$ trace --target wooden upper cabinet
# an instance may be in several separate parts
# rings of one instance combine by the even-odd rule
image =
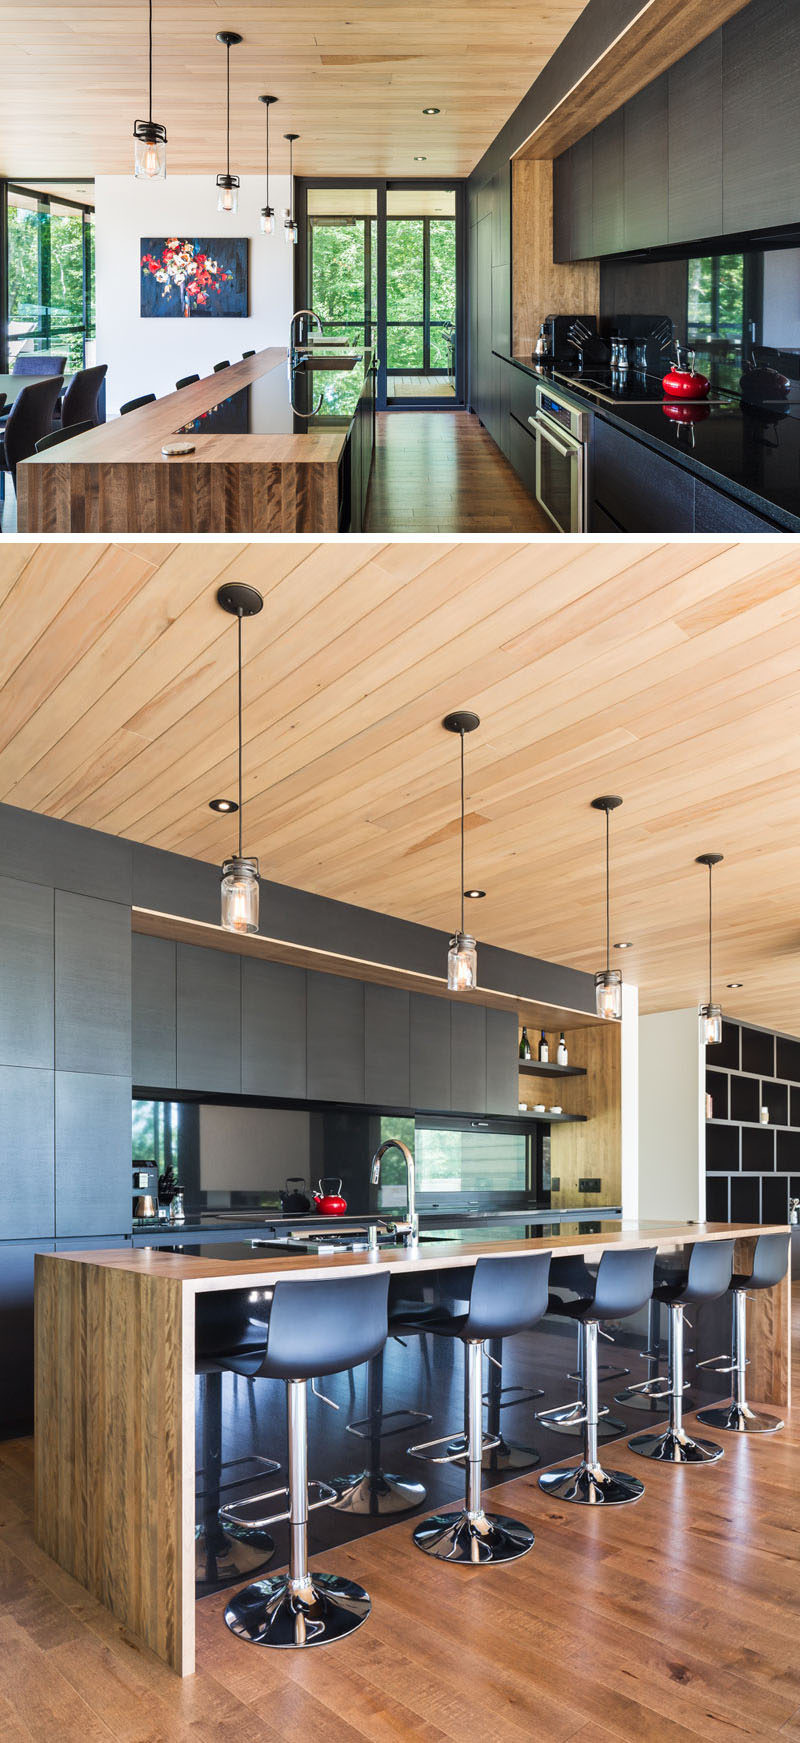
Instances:
[[[668,241],[678,243],[721,234],[723,224],[722,92],[722,33],[717,31],[680,61],[669,73]]]
[[[722,33],[723,231],[729,233],[794,223],[798,215],[798,183],[800,179],[800,92],[797,85],[800,62],[800,7],[785,0],[756,0],[726,24]]]
[[[590,133],[571,147],[571,212],[570,239],[571,259],[591,258],[595,252],[593,230],[593,138]]]
[[[624,232],[623,245],[626,250],[664,245],[668,232],[669,76],[664,74],[631,99],[624,107]]]
[[[596,257],[621,251],[625,247],[624,226],[624,111],[620,109],[614,112],[596,128],[591,136],[592,152],[592,245],[588,252]]]

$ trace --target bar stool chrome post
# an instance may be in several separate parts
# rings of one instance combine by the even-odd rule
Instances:
[[[723,1456],[723,1449],[714,1442],[693,1438],[683,1427],[683,1395],[687,1385],[684,1379],[684,1327],[686,1306],[715,1300],[725,1293],[730,1283],[734,1241],[730,1239],[696,1244],[692,1247],[688,1264],[655,1284],[654,1295],[668,1306],[668,1389],[664,1395],[668,1401],[669,1416],[667,1429],[661,1432],[643,1432],[633,1437],[628,1444],[634,1452],[657,1461],[679,1464],[693,1464],[714,1462]]]
[[[751,1272],[747,1274],[734,1274],[730,1283],[732,1302],[732,1354],[730,1363],[719,1367],[713,1365],[721,1359],[715,1356],[699,1366],[712,1368],[718,1374],[733,1373],[733,1389],[731,1402],[719,1406],[709,1406],[697,1412],[698,1420],[723,1431],[739,1433],[773,1433],[785,1427],[783,1420],[765,1413],[754,1411],[747,1401],[746,1306],[748,1294],[781,1283],[788,1267],[790,1235],[764,1234],[757,1237]]]

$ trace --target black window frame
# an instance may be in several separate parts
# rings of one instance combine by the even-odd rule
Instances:
[[[34,198],[41,209],[49,210],[53,204],[80,212],[82,220],[82,323],[75,325],[53,327],[48,317],[40,331],[24,336],[34,341],[44,339],[49,350],[61,339],[81,335],[82,367],[86,366],[86,342],[96,335],[96,299],[94,292],[95,253],[89,241],[93,231],[86,218],[95,216],[94,202],[76,200],[53,191],[61,184],[72,187],[76,178],[44,177],[39,178],[7,177],[0,180],[0,373],[10,373],[10,306],[9,239],[8,229],[10,196],[17,194]],[[49,307],[50,226],[43,258],[40,251],[40,290],[48,293],[39,298],[43,307]],[[90,330],[90,316],[93,320],[94,334]],[[40,180],[48,185],[46,189],[39,185]],[[42,282],[42,263],[45,270],[45,278]],[[87,285],[92,280],[91,294]]]

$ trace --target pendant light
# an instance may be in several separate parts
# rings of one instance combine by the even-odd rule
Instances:
[[[217,600],[223,610],[237,618],[238,628],[238,850],[223,863],[221,878],[221,926],[236,933],[254,933],[258,931],[259,913],[259,864],[257,859],[243,856],[243,787],[242,773],[243,751],[242,710],[242,625],[244,617],[256,616],[263,608],[263,598],[257,590],[244,584],[228,584],[218,589]]]
[[[135,159],[134,174],[137,179],[153,180],[166,178],[166,156],[167,134],[164,126],[153,121],[152,108],[153,34],[153,0],[149,0],[148,63],[148,79],[149,89],[148,120],[135,120],[133,132],[135,143]]]
[[[226,172],[215,177],[218,191],[217,210],[221,213],[237,213],[240,178],[230,173],[230,48],[242,42],[243,38],[239,33],[231,31],[217,32],[216,39],[226,47]]]
[[[289,155],[290,159],[289,172],[289,187],[290,203],[289,207],[284,213],[284,239],[287,244],[296,244],[298,240],[298,229],[294,214],[293,152],[294,141],[300,136],[294,133],[289,133],[284,136],[289,143]]]
[[[475,937],[466,932],[464,912],[465,886],[464,864],[465,834],[464,738],[480,725],[480,719],[475,713],[468,711],[457,711],[446,716],[442,723],[445,730],[460,735],[460,780],[461,916],[460,929],[450,938],[447,967],[448,990],[461,992],[474,989],[477,984],[477,949]]]
[[[700,1004],[698,1011],[701,1043],[707,1046],[719,1044],[722,1039],[722,1011],[720,1006],[713,1001],[712,960],[712,875],[713,867],[722,862],[723,855],[711,852],[698,856],[695,862],[708,867],[708,1003]]]
[[[591,800],[592,808],[603,811],[606,817],[605,894],[606,918],[606,968],[595,974],[596,1013],[602,1018],[620,1020],[622,1015],[622,975],[620,969],[611,969],[610,956],[610,814],[623,803],[622,798],[615,795],[603,795]]]
[[[269,114],[270,106],[278,100],[272,95],[261,95],[259,101],[265,105],[266,139],[265,161],[266,165],[266,205],[261,209],[260,218],[260,227],[263,234],[270,234],[274,233],[275,219],[274,211],[269,202],[269,177],[270,173],[269,156]]]

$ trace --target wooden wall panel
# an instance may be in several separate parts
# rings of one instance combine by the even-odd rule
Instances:
[[[513,164],[512,224],[513,350],[516,355],[530,356],[542,321],[547,314],[574,313],[599,314],[599,262],[593,259],[561,264],[555,263],[553,257],[553,165],[551,161],[516,159]]]
[[[622,1188],[621,1169],[622,1124],[621,1093],[621,1028],[619,1024],[603,1023],[593,1028],[565,1031],[571,1065],[586,1067],[586,1077],[520,1077],[520,1097],[529,1107],[544,1100],[546,1106],[560,1104],[567,1113],[586,1115],[586,1123],[551,1125],[551,1175],[560,1179],[560,1188],[550,1196],[556,1208],[620,1205]],[[578,1183],[581,1177],[598,1177],[602,1183],[599,1193],[581,1193]],[[555,1060],[558,1033],[549,1033],[550,1059]]]

